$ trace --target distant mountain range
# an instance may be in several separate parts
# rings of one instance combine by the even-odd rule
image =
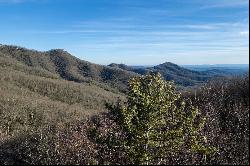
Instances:
[[[117,64],[113,63],[107,66],[118,68],[125,70],[134,72],[143,75],[151,71],[161,73],[164,78],[169,81],[173,80],[176,83],[183,86],[191,86],[204,83],[208,81],[217,77],[224,77],[243,74],[248,72],[248,66],[246,65],[220,65],[216,66],[202,65],[195,65],[179,66],[170,62],[167,62],[162,64],[148,67],[149,66],[129,66],[122,64]]]
[[[129,66],[122,64],[117,64],[113,63],[107,66],[94,64],[77,58],[62,49],[56,49],[44,52],[37,51],[15,46],[0,45],[0,61],[2,65],[9,65],[9,67],[24,71],[29,68],[33,75],[38,75],[38,73],[45,73],[50,75],[54,75],[60,78],[68,81],[91,83],[110,90],[115,88],[125,93],[127,81],[132,77],[143,75],[151,71],[154,72],[160,72],[165,79],[169,81],[172,80],[182,86],[191,86],[204,83],[213,78],[218,77],[226,76],[237,72],[233,68],[234,72],[226,68],[221,69],[215,68],[209,68],[193,66],[188,66],[184,67],[168,62],[153,67],[133,66]],[[20,64],[23,67],[16,67]]]

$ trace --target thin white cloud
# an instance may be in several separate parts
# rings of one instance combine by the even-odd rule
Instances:
[[[156,22],[156,24],[149,24],[148,21],[142,20],[140,18],[134,17],[116,17],[112,18],[105,18],[93,20],[88,20],[76,22],[70,25],[70,27],[79,27],[77,28],[84,27],[97,27],[104,28],[108,27],[115,28],[119,28],[126,27],[124,28],[144,27],[170,27],[168,28],[174,27],[172,28],[179,27],[183,27],[188,26],[192,27],[193,26],[195,28],[200,26],[202,28],[206,28],[210,29],[212,27],[223,27],[228,26],[230,25],[235,27],[244,25],[244,26],[249,23],[249,19],[247,18],[245,18],[241,20],[232,22],[233,21],[221,22],[214,22],[206,23],[186,24],[188,23],[182,24],[160,24]]]
[[[196,29],[211,30],[216,29],[219,27],[215,25],[187,25],[185,26],[184,24],[184,27],[186,27],[190,29]]]
[[[205,9],[218,8],[225,8],[240,7],[245,6],[246,8],[249,4],[249,0],[217,0],[213,1],[201,1],[204,2],[204,5],[202,5],[201,9]]]
[[[36,34],[63,34],[61,35],[70,34],[81,34],[96,33],[111,33],[116,31],[99,30],[56,30],[54,31],[27,31],[27,33]]]
[[[105,22],[99,21],[101,22],[95,21],[97,22],[88,22],[81,24],[77,25],[69,26],[70,28],[66,29],[50,30],[41,30],[27,31],[27,33],[40,34],[83,34],[106,33],[116,35],[137,35],[135,36],[144,35],[166,35],[171,36],[176,35],[174,36],[187,35],[200,35],[200,33],[205,32],[209,33],[210,32],[221,32],[223,33],[236,31],[241,29],[245,29],[246,25],[245,23],[239,22],[212,23],[210,24],[195,24],[173,25],[161,25],[129,24],[126,25],[122,24],[118,24],[115,22]],[[244,32],[239,33],[244,35]]]
[[[250,37],[249,36],[249,31],[241,31],[240,34],[242,36]]]

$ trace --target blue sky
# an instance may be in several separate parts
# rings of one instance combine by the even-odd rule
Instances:
[[[108,64],[112,62],[133,65],[153,65],[163,63],[168,61],[179,64],[249,64],[249,0],[0,0],[0,43],[16,45],[38,50],[43,51],[56,48],[61,48],[66,50],[81,59],[100,64]]]

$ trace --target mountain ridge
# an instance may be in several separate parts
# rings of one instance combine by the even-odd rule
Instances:
[[[16,46],[4,45],[0,45],[0,57],[10,58],[23,64],[30,67],[38,68],[55,75],[63,79],[80,83],[83,82],[90,82],[109,89],[117,89],[122,92],[126,92],[127,88],[127,82],[130,78],[141,75],[145,75],[149,72],[157,72],[161,73],[165,80],[169,81],[173,81],[181,86],[190,86],[199,85],[205,83],[211,79],[217,77],[224,76],[223,74],[215,71],[206,72],[204,71],[197,71],[191,70],[170,62],[166,62],[152,67],[136,67],[128,66],[124,64],[120,64],[112,63],[106,66],[97,64],[80,59],[74,56],[63,49],[53,49],[46,51],[39,51]]]

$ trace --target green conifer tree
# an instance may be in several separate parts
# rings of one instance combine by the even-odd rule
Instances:
[[[172,82],[168,82],[162,79],[160,74],[151,73],[145,76],[134,78],[129,81],[129,92],[127,102],[125,105],[120,103],[110,108],[115,120],[125,134],[126,138],[122,145],[126,152],[127,156],[131,161],[131,164],[141,164],[145,165],[152,164],[163,164],[165,160],[166,156],[170,156],[176,154],[185,145],[190,152],[197,152],[201,153],[205,156],[213,151],[213,148],[207,147],[203,144],[205,140],[199,135],[199,131],[203,128],[205,120],[204,118],[197,118],[199,111],[192,106],[187,106],[186,102],[182,101],[180,94],[176,92],[175,88]]]

